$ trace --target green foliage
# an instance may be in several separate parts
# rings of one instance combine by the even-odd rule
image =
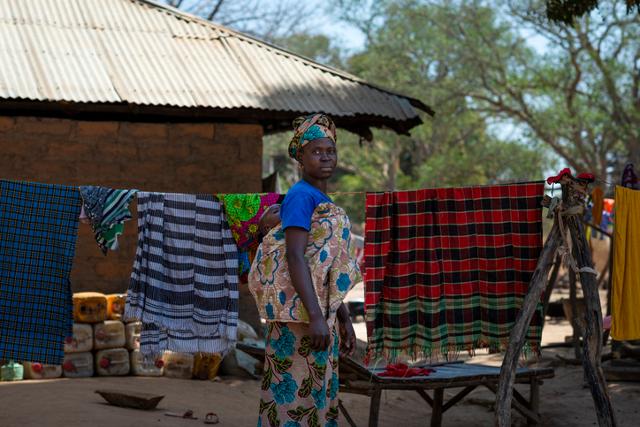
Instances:
[[[580,18],[598,8],[599,4],[599,0],[546,0],[546,14],[547,18],[553,21],[570,25],[574,24],[576,19]],[[632,14],[633,8],[640,13],[640,0],[626,0],[627,8],[627,12]]]
[[[350,173],[339,176],[339,186],[342,191],[366,190],[375,191],[442,186],[490,184],[503,181],[541,179],[545,159],[544,150],[537,144],[525,145],[508,137],[499,137],[488,131],[488,118],[476,110],[474,100],[466,96],[476,77],[477,67],[471,66],[462,46],[452,39],[442,27],[453,24],[449,31],[458,31],[464,27],[468,39],[480,38],[479,34],[464,23],[473,19],[483,29],[491,33],[492,47],[482,54],[488,62],[491,49],[499,49],[506,59],[513,50],[513,44],[519,42],[516,34],[503,24],[498,22],[492,9],[443,1],[436,5],[410,0],[406,1],[384,2],[386,7],[382,14],[385,23],[370,31],[366,50],[349,58],[347,63],[350,71],[368,80],[389,88],[424,100],[438,111],[434,118],[425,117],[425,124],[412,130],[411,137],[402,137],[386,131],[375,131],[374,141],[361,149],[353,143],[340,145],[340,163]],[[354,223],[362,218],[363,198],[351,196],[343,203],[359,214],[353,215]],[[531,52],[522,44],[520,52],[523,58],[531,57]],[[378,3],[378,20],[381,13]]]
[[[372,6],[375,16],[363,16],[359,26],[363,31],[368,24],[369,39],[365,50],[348,58],[343,67],[366,80],[424,100],[438,111],[434,118],[424,117],[425,124],[413,129],[410,136],[400,136],[390,131],[374,130],[374,141],[360,145],[357,136],[339,130],[339,170],[330,186],[331,191],[348,192],[393,190],[440,186],[485,184],[513,180],[541,179],[545,151],[533,144],[526,146],[508,137],[499,137],[488,131],[487,118],[474,109],[473,100],[465,96],[468,87],[475,78],[474,71],[458,55],[462,52],[439,26],[429,25],[435,22],[445,23],[457,17],[463,6],[434,6],[420,1],[377,2]],[[464,19],[477,21],[492,32],[498,49],[507,50],[517,38],[514,33],[496,21],[494,12],[486,7],[464,10]],[[322,60],[337,61],[341,52],[330,53],[331,48],[329,41],[299,34],[279,42],[294,51]],[[361,233],[364,216],[364,195],[360,194],[334,195],[334,200],[346,209],[352,220],[355,232]],[[265,142],[265,156],[271,156],[286,153],[289,135],[271,135]],[[290,184],[297,179],[295,162],[281,162],[279,170],[283,183]],[[343,0],[342,7],[364,7],[361,3],[348,5]],[[532,54],[523,48],[523,56]],[[472,33],[468,37],[478,37]]]
[[[436,108],[438,115],[429,123],[431,135],[426,136],[420,128],[415,132],[425,143],[417,154],[432,157],[454,145],[465,144],[465,152],[491,151],[490,145],[513,138],[496,137],[486,130],[487,125],[497,123],[503,128],[514,127],[521,142],[533,150],[550,149],[557,160],[579,171],[589,171],[606,178],[619,158],[640,162],[640,82],[638,41],[640,37],[640,17],[633,15],[625,16],[622,1],[601,1],[597,16],[585,16],[572,27],[551,25],[541,13],[545,5],[542,0],[514,1],[433,1],[403,0],[388,4],[383,24],[371,33],[367,50],[349,61],[353,70],[367,78],[424,99]],[[544,53],[532,49],[522,34],[532,34],[548,43]],[[519,177],[525,171],[515,171]],[[532,153],[532,160],[540,159]]]
[[[449,1],[441,0],[333,0],[337,11],[343,11],[343,19],[361,29],[368,39],[362,52],[347,57],[325,38],[298,34],[280,42],[286,47],[322,61],[332,63],[371,82],[420,99],[436,109],[436,117],[424,117],[424,125],[412,129],[411,136],[400,136],[386,130],[375,130],[373,142],[359,145],[357,136],[339,130],[339,168],[330,190],[343,192],[376,191],[441,186],[489,184],[498,182],[539,179],[550,169],[567,165],[578,171],[589,171],[606,179],[617,174],[618,165],[627,161],[640,162],[640,54],[637,48],[640,37],[640,16],[626,13],[626,3],[620,0],[600,0],[598,9],[575,20],[574,26],[559,26],[546,19],[546,0]],[[265,156],[280,155],[278,167],[286,185],[297,180],[296,163],[284,158],[290,133],[267,137]],[[333,197],[350,213],[356,232],[360,232],[364,213],[364,197],[355,193]],[[544,51],[534,50],[525,35],[534,35],[546,45]]]

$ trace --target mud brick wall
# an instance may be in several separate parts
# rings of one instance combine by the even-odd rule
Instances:
[[[192,193],[243,192],[261,192],[262,145],[263,129],[258,125],[207,123],[141,123],[106,121],[79,121],[49,118],[0,116],[0,178],[70,185],[100,185],[115,188],[134,188],[147,191]],[[126,292],[135,254],[137,234],[136,227],[136,208],[134,203],[131,207],[134,218],[125,224],[125,233],[120,239],[120,250],[103,255],[95,242],[89,225],[81,224],[72,274],[72,287],[74,292],[90,290],[107,293]],[[255,306],[249,292],[243,289],[241,299],[241,311],[255,311]]]

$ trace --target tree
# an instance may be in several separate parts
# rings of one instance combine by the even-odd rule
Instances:
[[[360,146],[356,137],[341,132],[339,138],[339,169],[333,189],[350,193],[334,197],[338,203],[346,208],[356,225],[364,219],[364,197],[351,192],[408,189],[449,185],[474,185],[541,178],[544,152],[534,147],[523,145],[509,135],[503,127],[500,137],[489,130],[488,119],[476,111],[471,100],[457,95],[465,88],[464,70],[450,63],[450,41],[437,30],[424,23],[420,11],[434,11],[433,6],[419,2],[365,1],[339,1],[350,21],[366,34],[367,41],[364,51],[345,59],[344,66],[347,70],[373,83],[423,99],[437,109],[435,118],[425,117],[425,124],[413,129],[410,136],[401,136],[385,130],[375,130],[373,142]]]
[[[439,111],[433,124],[434,138],[444,131],[444,139],[433,141],[441,144],[448,140],[446,135],[460,130],[458,126],[442,128],[437,121],[445,105],[458,106],[446,114],[478,114],[484,121],[518,129],[521,137],[534,149],[539,149],[541,143],[547,146],[564,162],[579,171],[590,171],[605,178],[618,158],[628,158],[636,162],[640,161],[639,114],[640,53],[638,15],[625,15],[625,7],[622,1],[600,1],[599,16],[585,16],[572,27],[551,24],[544,16],[544,2],[540,0],[491,2],[481,1],[433,1],[405,0],[398,2],[387,2],[383,18],[363,20],[374,23],[375,29],[369,31],[372,48],[382,51],[393,45],[382,64],[370,62],[361,70],[373,74],[384,71],[395,76],[396,85],[414,88],[423,87],[422,96]],[[533,50],[523,35],[525,31],[545,39],[547,46],[544,54]],[[409,73],[411,62],[421,65]]]
[[[305,33],[295,33],[287,36],[275,38],[273,43],[290,51],[326,65],[342,68],[342,52],[326,35],[313,35]],[[281,186],[285,190],[299,179],[296,163],[288,158],[287,149],[291,136],[291,132],[283,132],[267,136],[264,140],[263,159],[263,170],[270,172],[274,170],[278,170]]]
[[[460,94],[466,90],[467,70],[452,61],[452,42],[439,29],[424,21],[427,15],[431,20],[444,19],[441,6],[415,1],[383,1],[371,3],[356,1],[345,5],[349,18],[353,22],[354,7],[364,7],[371,15],[361,14],[362,20],[357,26],[367,34],[367,45],[365,51],[350,58],[347,63],[350,71],[366,79],[402,93],[408,93],[425,100],[437,110],[436,117],[425,119],[426,124],[414,129],[410,138],[379,132],[375,136],[382,141],[370,148],[383,153],[375,160],[379,163],[375,168],[383,180],[366,177],[362,181],[378,184],[380,189],[414,188],[418,186],[481,184],[506,180],[527,179],[540,175],[543,155],[532,147],[526,147],[507,137],[499,138],[488,129],[488,119],[475,111],[470,100]],[[374,154],[364,153],[353,158],[372,162]],[[358,163],[354,169],[366,170],[366,166]],[[528,161],[518,162],[507,159],[522,160],[523,156]],[[493,159],[508,160],[496,164]]]
[[[546,15],[548,19],[557,22],[572,25],[575,21],[576,18],[581,18],[586,14],[590,13],[599,6],[599,0],[546,0]],[[626,0],[627,9],[627,13],[631,13],[635,8],[640,14],[640,0]]]
[[[602,177],[619,168],[618,158],[640,163],[640,129],[637,125],[640,114],[640,15],[625,15],[626,6],[623,1],[600,1],[599,11],[575,21],[574,26],[558,25],[546,21],[540,12],[542,5],[540,1],[510,2],[508,10],[517,23],[548,39],[548,53],[535,63],[526,64],[524,82],[510,87],[512,94],[504,105],[496,105],[496,92],[507,85],[498,85],[488,92],[489,103],[503,114],[519,118],[531,128],[534,135],[543,140],[577,169],[590,170]],[[529,88],[534,85],[540,88],[537,94]],[[512,102],[519,98],[529,102]],[[541,104],[537,109],[526,106]]]

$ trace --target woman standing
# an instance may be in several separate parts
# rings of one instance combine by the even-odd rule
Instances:
[[[336,127],[328,116],[320,114],[297,119],[294,123],[295,133],[289,147],[289,155],[297,161],[302,172],[302,179],[289,190],[280,208],[281,224],[272,229],[263,240],[252,266],[249,278],[249,285],[262,316],[267,322],[265,361],[258,426],[285,427],[310,426],[330,427],[337,426],[338,414],[338,366],[339,350],[351,355],[355,347],[355,335],[348,310],[342,302],[347,292],[359,278],[359,271],[351,253],[349,219],[341,208],[337,207],[327,195],[327,184],[337,166]]]

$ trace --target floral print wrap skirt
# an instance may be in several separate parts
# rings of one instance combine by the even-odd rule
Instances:
[[[328,349],[324,351],[311,351],[308,323],[278,322],[268,322],[263,381],[262,379],[258,427],[336,427],[338,423],[338,387],[339,334],[335,325],[331,329],[332,338]]]

